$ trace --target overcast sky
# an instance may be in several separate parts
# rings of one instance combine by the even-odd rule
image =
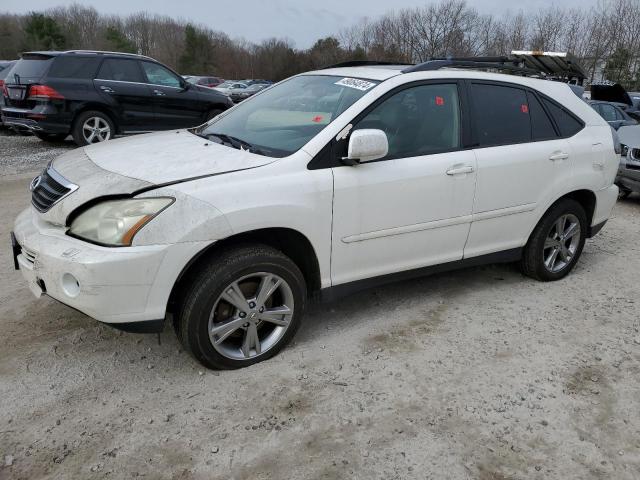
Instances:
[[[298,48],[307,48],[318,38],[333,34],[365,17],[374,18],[393,9],[419,6],[429,2],[421,0],[223,0],[110,0],[106,2],[77,2],[82,4],[93,5],[102,13],[127,15],[153,6],[150,12],[193,21],[227,33],[232,38],[242,37],[255,42],[272,37],[286,37],[294,41]],[[509,9],[513,11],[523,8],[527,13],[555,4],[569,7],[590,5],[596,0],[529,0],[525,3],[512,0],[468,0],[468,4],[482,13],[500,13]],[[0,0],[0,12],[23,13],[73,3],[65,0]]]

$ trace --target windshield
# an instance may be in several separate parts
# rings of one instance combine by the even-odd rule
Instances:
[[[333,76],[311,75],[302,75],[285,81],[266,90],[237,106],[229,113],[213,120],[193,132],[199,135],[232,146],[242,145],[253,152],[273,157],[284,157],[296,152],[350,106],[380,82]]]

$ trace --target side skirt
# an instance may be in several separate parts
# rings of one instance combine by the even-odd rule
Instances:
[[[429,266],[411,270],[394,273],[333,286],[320,290],[318,299],[322,302],[331,302],[357,292],[387,284],[449,271],[483,265],[498,263],[509,263],[519,261],[522,257],[523,248],[517,248],[508,250],[469,258],[437,265]]]

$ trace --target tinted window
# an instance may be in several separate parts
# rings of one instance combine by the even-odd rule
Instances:
[[[562,137],[569,137],[574,135],[583,128],[583,124],[571,114],[552,101],[543,98],[543,102],[547,109],[553,117]]]
[[[460,122],[457,86],[453,83],[443,85],[422,85],[402,90],[382,102],[357,123],[356,129],[374,128],[382,130],[386,133],[389,144],[388,158],[410,157],[454,149],[460,147]]]
[[[520,143],[530,141],[531,137],[531,127],[526,93],[522,89],[504,86],[481,84],[472,84],[471,94],[474,105],[475,126],[480,146],[485,146]]]
[[[52,63],[53,59],[52,57],[44,56],[25,56],[17,62],[12,71],[12,77],[17,74],[21,81],[28,80],[36,80],[41,78]]]
[[[148,83],[158,85],[180,88],[182,84],[176,75],[161,65],[149,62],[141,62],[146,75]]]
[[[97,78],[105,80],[124,81],[142,83],[143,81],[142,75],[137,60],[123,59],[105,59],[98,74]]]
[[[552,122],[543,108],[540,102],[535,95],[530,92],[527,92],[527,96],[529,103],[529,113],[531,124],[533,140],[543,140],[556,138],[557,135]]]
[[[62,56],[55,59],[48,74],[49,77],[62,78],[93,79],[101,59],[97,57],[84,57]]]

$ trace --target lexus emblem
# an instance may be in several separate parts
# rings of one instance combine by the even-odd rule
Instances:
[[[42,180],[41,175],[38,175],[32,180],[29,187],[31,192],[33,192],[40,184]]]

